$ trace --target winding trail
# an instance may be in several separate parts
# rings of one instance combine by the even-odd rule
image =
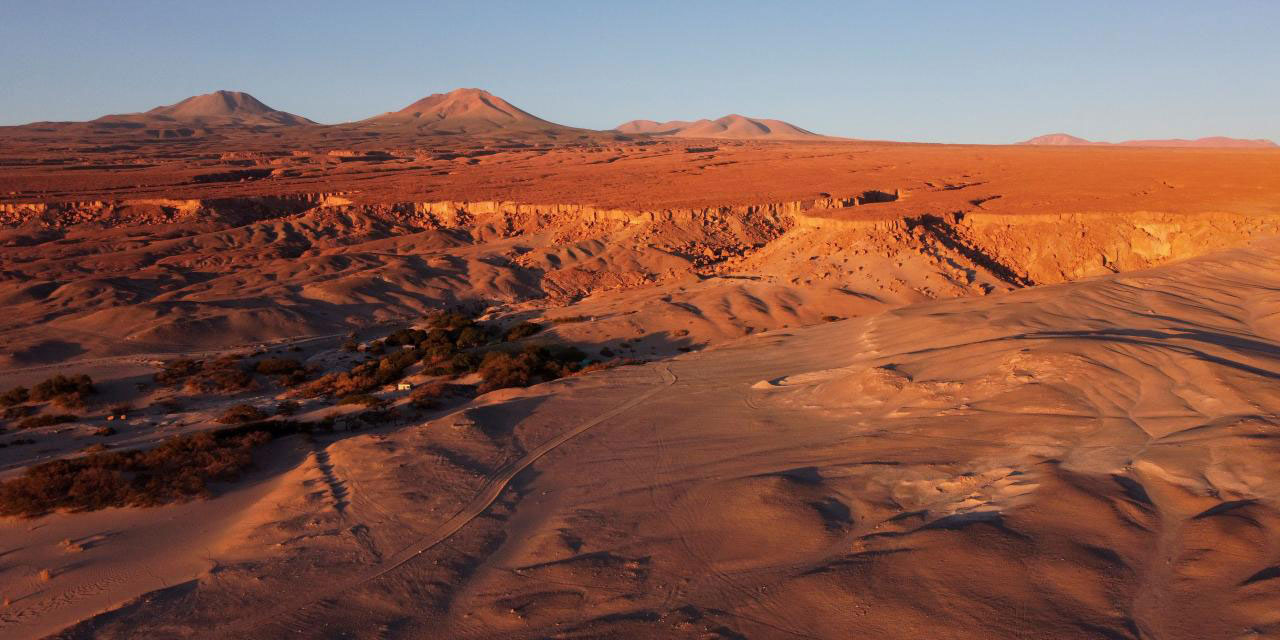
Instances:
[[[675,384],[678,378],[670,370],[669,363],[658,363],[655,367],[662,378],[662,382],[628,401],[543,443],[520,458],[499,469],[488,479],[479,492],[456,513],[435,529],[389,557],[383,562],[346,578],[332,582],[322,588],[312,589],[253,615],[237,619],[233,624],[208,629],[203,637],[222,637],[239,632],[249,632],[270,621],[277,621],[283,616],[314,603],[330,598],[344,591],[355,588],[395,570],[448,539],[489,508],[518,474],[551,451],[594,427],[631,409],[655,396]]]

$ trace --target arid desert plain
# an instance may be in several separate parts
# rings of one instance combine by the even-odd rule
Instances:
[[[1017,145],[907,144],[826,137],[786,122],[733,115],[697,121],[632,121],[604,131],[553,124],[481,89],[456,89],[359,122],[324,126],[228,90],[133,114],[0,128],[0,612],[2,638],[1076,638],[1177,640],[1280,637],[1280,238],[1280,148],[1264,141],[1221,138],[1100,144],[1058,133]]]

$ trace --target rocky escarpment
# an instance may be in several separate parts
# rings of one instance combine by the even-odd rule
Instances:
[[[573,203],[534,204],[505,201],[432,201],[357,204],[349,192],[194,200],[150,199],[57,203],[0,203],[0,226],[61,229],[83,224],[126,225],[205,223],[232,226],[300,215],[352,215],[395,222],[401,229],[445,229],[466,231],[474,241],[550,232],[560,244],[584,240],[625,229],[636,230],[636,240],[704,267],[749,255],[792,230],[877,234],[883,246],[898,242],[898,250],[946,253],[949,261],[984,270],[1012,286],[1062,282],[1107,273],[1145,268],[1245,243],[1253,238],[1280,233],[1280,216],[1226,212],[1172,213],[1145,210],[1126,213],[1038,213],[1014,214],[979,211],[940,213],[905,213],[903,208],[882,209],[878,205],[897,202],[908,195],[894,188],[821,198],[756,204],[674,209],[634,210]]]
[[[204,199],[164,199],[160,198],[46,203],[0,203],[0,227],[28,226],[59,229],[81,224],[120,225],[135,225],[213,222],[235,225],[299,214],[315,208],[350,205],[350,201],[338,193],[313,193],[293,195]]]

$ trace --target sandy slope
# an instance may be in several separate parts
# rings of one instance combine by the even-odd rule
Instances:
[[[1280,359],[1275,242],[1161,268],[991,296],[917,304],[845,322],[757,335],[651,367],[633,367],[485,397],[475,406],[415,428],[349,438],[327,446],[249,515],[216,574],[81,626],[71,637],[124,637],[144,634],[218,636],[250,628],[254,637],[574,637],[819,637],[1198,638],[1269,637],[1280,631],[1276,564],[1280,559],[1275,437]],[[511,477],[505,492],[486,491],[486,479]],[[224,497],[194,508],[221,509]],[[122,529],[137,515],[119,512]]]

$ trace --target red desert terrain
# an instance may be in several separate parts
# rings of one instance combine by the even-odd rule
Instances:
[[[244,93],[221,91],[140,113],[0,128],[0,422],[0,636],[7,638],[1274,638],[1280,636],[1280,203],[1280,148],[1229,141],[1094,143],[1060,134],[1009,146],[910,144],[828,138],[776,120],[634,121],[605,132],[550,123],[480,89],[457,89],[360,122],[326,125],[273,109]]]

